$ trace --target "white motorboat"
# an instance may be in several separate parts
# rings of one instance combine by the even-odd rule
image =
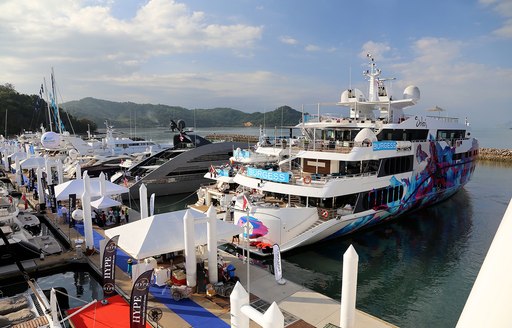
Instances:
[[[383,223],[415,210],[438,203],[452,196],[469,181],[475,168],[479,149],[478,141],[471,136],[469,122],[450,117],[406,114],[407,108],[416,105],[420,98],[419,88],[410,85],[404,89],[402,100],[388,94],[384,79],[380,78],[381,70],[377,68],[373,59],[370,55],[369,69],[364,73],[369,82],[369,93],[367,97],[358,89],[343,90],[338,105],[346,108],[348,115],[320,115],[320,108],[317,115],[304,114],[302,122],[296,127],[303,131],[304,140],[290,140],[282,147],[278,161],[254,163],[240,160],[235,164],[236,175],[223,183],[233,182],[236,186],[223,189],[239,191],[234,196],[235,203],[234,224],[248,226],[251,245],[267,245],[279,244],[282,252],[323,240],[342,236]],[[272,146],[261,145],[254,151],[259,154],[266,153]],[[217,169],[213,180],[222,181],[226,174]],[[203,191],[205,202],[213,198]],[[253,251],[262,252],[253,247]],[[287,158],[282,157],[288,152]]]

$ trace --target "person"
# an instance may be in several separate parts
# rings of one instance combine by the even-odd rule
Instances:
[[[239,239],[239,235],[237,234],[238,235],[234,235],[232,238],[232,243],[234,244],[235,242],[235,240],[238,245],[240,241]]]
[[[68,223],[68,211],[65,205],[62,205],[61,207],[61,211],[62,223]]]
[[[105,211],[102,211],[101,215],[98,221],[98,226],[103,227],[106,225],[106,216]]]
[[[125,213],[126,223],[129,223],[129,209],[127,206],[125,209]]]
[[[116,208],[114,211],[114,216],[116,225],[120,225],[121,221],[121,218],[119,210]]]
[[[23,200],[24,204],[24,209],[27,210],[28,208],[28,201],[25,193],[23,193],[21,199]]]
[[[125,224],[126,222],[126,217],[124,209],[121,209],[120,214],[120,220],[121,224]]]
[[[97,214],[95,210],[92,210],[91,215],[91,219],[93,224],[97,224],[98,226],[97,218]]]
[[[127,273],[130,278],[132,278],[132,269],[133,261],[130,257],[127,261]]]

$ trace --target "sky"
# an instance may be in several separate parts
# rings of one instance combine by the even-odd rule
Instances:
[[[427,114],[426,110],[438,106],[446,110],[442,115],[465,118],[476,127],[512,127],[511,107],[512,93],[512,0],[367,0],[349,1],[327,0],[277,0],[273,1],[225,0],[206,1],[136,0],[44,0],[0,0],[0,84],[11,83],[19,93],[37,94],[44,79],[50,84],[50,71],[54,69],[59,103],[90,97],[114,101],[125,101],[197,108],[229,107],[248,112],[269,111],[284,105],[313,112],[318,103],[336,103],[344,89],[355,87],[366,93],[367,85],[362,74],[369,64],[365,54],[371,53],[384,77],[396,78],[387,88],[395,99],[400,98],[406,85],[417,85],[422,93],[420,103],[407,111],[413,114]]]

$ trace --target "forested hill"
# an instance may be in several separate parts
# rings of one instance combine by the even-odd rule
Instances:
[[[234,127],[248,125],[257,126],[261,125],[270,126],[295,125],[299,123],[302,113],[286,105],[266,113],[257,112],[253,113],[247,113],[230,108],[188,109],[181,107],[163,105],[143,104],[138,104],[130,102],[115,102],[97,99],[88,97],[77,101],[66,102],[61,106],[78,118],[86,118],[95,122],[98,127],[103,127],[105,120],[116,127],[129,127],[135,124],[139,127],[169,126],[170,120],[185,120],[188,126],[194,126],[194,120],[197,127]]]
[[[37,95],[31,95],[21,94],[17,92],[12,84],[7,83],[0,86],[0,134],[8,136],[20,135],[25,131],[34,131],[39,130],[42,124],[49,132],[49,126],[48,111],[46,102]],[[79,119],[60,109],[61,120],[67,132],[79,134],[85,134],[89,127],[93,132],[96,128],[94,123],[85,118]],[[51,124],[55,127],[55,123]]]

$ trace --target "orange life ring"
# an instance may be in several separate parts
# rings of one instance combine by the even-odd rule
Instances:
[[[311,182],[311,176],[305,176],[303,179],[304,183],[306,184],[310,184]]]
[[[329,216],[329,212],[325,209],[322,209],[321,211],[321,215],[323,218],[327,218]]]

